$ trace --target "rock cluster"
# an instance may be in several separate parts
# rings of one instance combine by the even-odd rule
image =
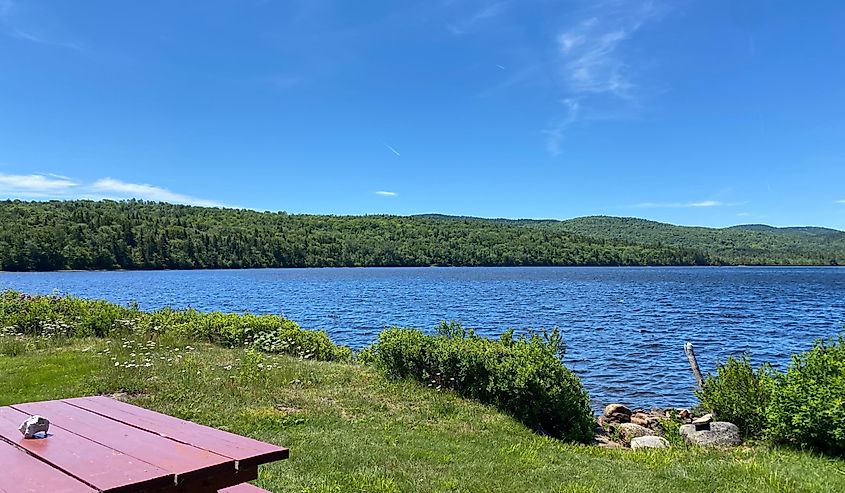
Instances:
[[[680,433],[687,444],[709,447],[732,447],[740,445],[742,442],[739,429],[735,424],[728,422],[723,422],[715,421],[708,423],[709,427],[704,429],[697,429],[696,424],[686,424],[680,427]]]
[[[662,421],[673,416],[683,423],[679,431],[687,444],[715,447],[735,446],[741,443],[739,429],[731,423],[714,421],[712,415],[708,414],[697,418],[688,409],[653,409],[648,411],[640,409],[633,410],[621,404],[616,403],[606,406],[602,415],[597,418],[597,426],[594,444],[606,448],[666,448],[670,443],[663,437],[664,431],[661,425]]]

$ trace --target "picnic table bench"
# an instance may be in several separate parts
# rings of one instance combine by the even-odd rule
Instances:
[[[238,493],[257,493],[266,491],[246,483],[257,478],[258,465],[288,458],[288,449],[158,413],[106,397],[84,397],[13,405],[0,408],[0,493],[196,493],[203,492]],[[32,414],[48,417],[52,425],[46,438],[24,439],[17,427]]]

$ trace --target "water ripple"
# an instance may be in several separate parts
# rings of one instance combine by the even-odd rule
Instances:
[[[493,336],[510,327],[519,330],[560,327],[568,345],[567,364],[582,377],[596,407],[615,400],[638,406],[692,405],[692,380],[682,348],[684,341],[693,341],[705,371],[730,354],[749,353],[755,362],[769,361],[783,367],[791,354],[809,348],[815,338],[832,336],[842,331],[845,320],[845,268],[371,268],[367,269],[283,269],[218,271],[0,273],[0,288],[45,293],[56,291],[124,303],[137,300],[146,310],[168,306],[227,311],[282,314],[309,328],[326,329],[335,341],[359,348],[371,342],[385,326],[412,326],[430,329],[441,320],[459,320],[483,334]]]

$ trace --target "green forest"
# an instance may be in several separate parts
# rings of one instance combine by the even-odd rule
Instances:
[[[687,228],[627,218],[583,218],[567,221],[496,220],[436,215],[410,216],[365,215],[360,216],[304,215],[236,209],[210,208],[141,201],[65,201],[29,202],[0,200],[0,269],[7,271],[29,271],[113,269],[182,269],[288,267],[438,266],[606,266],[764,264],[829,265],[845,261],[845,233],[833,230],[784,230],[760,227],[719,229]]]
[[[582,235],[609,240],[624,239],[638,244],[659,246],[666,245],[683,248],[689,248],[704,252],[716,263],[738,265],[787,265],[791,264],[806,265],[845,265],[845,232],[827,228],[809,227],[776,228],[758,224],[734,226],[725,228],[685,227],[634,218],[624,218],[601,216],[590,216],[552,223],[552,228]]]

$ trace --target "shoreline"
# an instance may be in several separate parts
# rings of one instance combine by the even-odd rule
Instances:
[[[385,266],[301,266],[279,267],[188,268],[180,269],[98,269],[94,270],[74,269],[13,271],[0,270],[0,274],[60,273],[92,273],[115,272],[189,272],[212,271],[249,271],[282,270],[380,270],[395,269],[399,270],[412,269],[595,269],[599,270],[610,269],[636,270],[659,269],[745,269],[753,270],[760,269],[845,269],[845,265],[803,264],[755,264],[751,265],[743,264],[735,265],[473,265]]]

